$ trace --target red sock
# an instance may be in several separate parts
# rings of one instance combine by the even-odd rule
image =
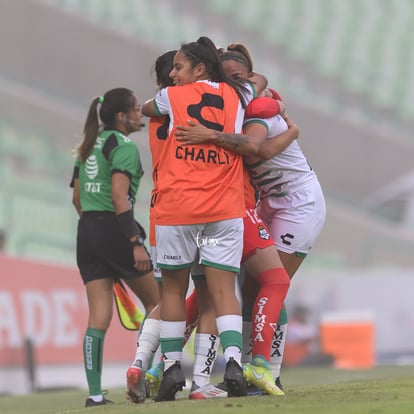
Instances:
[[[279,315],[290,285],[290,280],[288,275],[284,268],[276,268],[265,271],[259,274],[256,280],[260,287],[259,292],[254,303],[252,321],[252,356],[260,355],[270,362],[270,356],[272,340]]]
[[[198,308],[198,304],[196,294],[196,290],[194,289],[191,294],[187,297],[186,302],[186,323],[184,343],[186,343],[192,333],[198,322],[199,313]]]

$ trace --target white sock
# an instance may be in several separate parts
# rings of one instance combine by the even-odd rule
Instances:
[[[281,325],[278,324],[275,332],[273,337],[272,344],[270,362],[272,372],[274,379],[280,376],[280,372],[283,359],[284,350],[286,339],[287,331],[288,323]]]
[[[145,371],[148,369],[148,365],[149,361],[158,348],[160,339],[159,328],[160,321],[157,319],[146,319],[144,323],[138,340],[136,353],[135,357],[135,361],[139,359],[142,363],[142,367]]]
[[[164,371],[168,369],[176,361],[181,361],[182,357],[182,353],[186,321],[166,321],[160,320],[160,333],[161,347],[162,345],[162,341],[171,343],[177,345],[177,342],[179,342],[181,346],[176,346],[177,350],[170,351],[166,352],[162,352],[165,364]]]
[[[241,335],[242,331],[242,326],[243,324],[241,315],[222,315],[224,316],[217,317],[216,320],[217,329],[219,333],[224,355],[226,362],[232,357],[241,365],[241,350],[238,346],[234,345],[234,341],[240,341],[240,347],[241,345],[242,339]],[[231,337],[230,342],[228,345],[229,339],[226,335],[222,337],[222,334],[228,331],[231,331]]]
[[[198,333],[195,335],[194,346],[194,354],[193,377],[193,381],[200,387],[210,383],[211,374],[213,369],[220,343],[219,337],[215,335],[204,333]]]
[[[161,350],[160,346],[158,346],[156,351],[153,357],[152,364],[151,368],[157,365],[161,360],[162,359]]]
[[[103,395],[101,394],[99,395],[90,395],[89,398],[96,402],[100,402],[103,401]]]

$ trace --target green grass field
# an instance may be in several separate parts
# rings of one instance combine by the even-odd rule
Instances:
[[[287,395],[283,397],[256,397],[230,398],[201,401],[191,401],[187,399],[188,389],[178,394],[175,402],[154,403],[149,401],[138,406],[131,404],[125,400],[123,389],[109,390],[108,398],[112,399],[116,404],[101,407],[83,408],[87,394],[85,390],[75,391],[44,392],[21,396],[0,396],[0,414],[92,413],[123,414],[141,413],[145,414],[182,413],[213,414],[217,413],[236,414],[258,413],[303,414],[315,413],[322,414],[414,414],[414,366],[382,366],[371,370],[350,370],[344,371],[326,367],[320,368],[291,368],[283,371],[283,382]]]

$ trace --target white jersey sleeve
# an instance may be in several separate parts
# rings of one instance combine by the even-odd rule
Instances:
[[[244,89],[240,89],[240,91],[245,101],[246,105],[248,105],[257,95],[256,91],[252,83],[247,81],[242,83],[242,85],[246,88]]]
[[[259,158],[251,157],[244,162],[252,179],[259,191],[259,197],[262,199],[271,196],[280,197],[298,190],[305,187],[311,182],[315,180],[316,176],[306,159],[296,139],[283,151],[269,160],[260,160]],[[266,126],[268,131],[267,135],[267,139],[272,138],[284,132],[288,129],[287,123],[279,114],[271,118],[263,119],[254,118],[246,120],[244,125],[255,122]]]
[[[154,98],[154,102],[157,110],[159,113],[159,115],[165,115],[169,113],[171,106],[168,91],[168,87],[162,89],[158,92]]]

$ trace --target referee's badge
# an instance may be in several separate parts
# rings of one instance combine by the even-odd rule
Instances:
[[[265,240],[269,240],[270,238],[270,236],[268,232],[264,226],[263,225],[259,225],[258,227],[259,233],[259,237]]]

